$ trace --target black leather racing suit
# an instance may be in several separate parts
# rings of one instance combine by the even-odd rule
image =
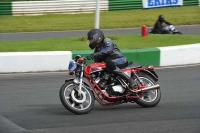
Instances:
[[[95,48],[94,53],[94,61],[97,62],[102,62],[102,61],[106,63],[106,68],[107,70],[120,76],[124,79],[128,81],[129,83],[129,87],[132,88],[134,87],[135,83],[135,81],[127,75],[120,70],[121,69],[127,67],[128,63],[127,59],[113,42],[108,38],[106,38]]]
[[[128,63],[126,58],[121,52],[116,45],[117,44],[115,44],[110,40],[112,39],[106,38],[105,38],[102,43],[99,44],[98,47],[95,48],[94,53],[94,61],[97,62],[102,62],[102,61],[106,63],[111,61],[115,63],[115,67],[116,65],[121,68],[126,67]],[[108,70],[109,68],[109,67],[108,65]],[[114,69],[112,68],[110,68],[110,69]]]
[[[162,21],[158,19],[154,25],[154,28],[153,33],[157,34],[155,33],[160,34],[165,33],[165,34],[169,32],[170,31],[165,30],[162,25],[162,23],[164,23],[168,25],[173,25],[171,23],[165,20]]]

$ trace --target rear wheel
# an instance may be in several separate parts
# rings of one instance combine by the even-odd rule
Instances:
[[[143,107],[152,107],[156,106],[159,102],[161,98],[161,93],[160,89],[156,89],[152,90],[144,91],[142,97],[138,99],[134,99],[135,102],[139,105]],[[149,76],[143,73],[139,73],[138,75],[143,84],[148,87],[151,86],[155,85],[157,84],[155,80]]]
[[[78,91],[78,86],[72,81],[66,81],[62,86],[59,94],[61,102],[65,108],[69,110],[71,112],[77,114],[85,114],[91,111],[94,105],[94,96],[92,92],[83,85],[81,95],[79,95],[77,89]]]

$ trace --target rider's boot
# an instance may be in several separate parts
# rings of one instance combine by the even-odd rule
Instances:
[[[116,74],[120,76],[127,81],[128,81],[129,85],[130,90],[131,89],[134,89],[134,87],[136,84],[136,82],[130,77],[123,72],[118,68],[116,68],[113,72]]]

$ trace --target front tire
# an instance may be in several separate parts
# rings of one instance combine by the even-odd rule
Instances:
[[[66,109],[75,114],[86,114],[91,111],[94,105],[94,96],[92,92],[83,85],[82,87],[83,95],[81,93],[81,96],[78,95],[77,88],[78,86],[72,81],[66,81],[62,86],[59,94],[61,102]]]
[[[139,105],[143,107],[153,107],[157,105],[160,101],[161,97],[161,90],[159,89],[156,89],[152,90],[144,91],[142,97],[138,99],[134,99],[134,103],[135,102]],[[138,75],[140,79],[143,83],[144,85],[149,87],[150,86],[155,85],[157,84],[155,80],[148,75],[147,75],[143,73],[139,73]]]

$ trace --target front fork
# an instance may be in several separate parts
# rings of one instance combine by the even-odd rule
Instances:
[[[83,80],[84,68],[84,64],[82,62],[81,67],[81,72],[79,85],[78,94],[80,97],[82,93],[82,86]]]

